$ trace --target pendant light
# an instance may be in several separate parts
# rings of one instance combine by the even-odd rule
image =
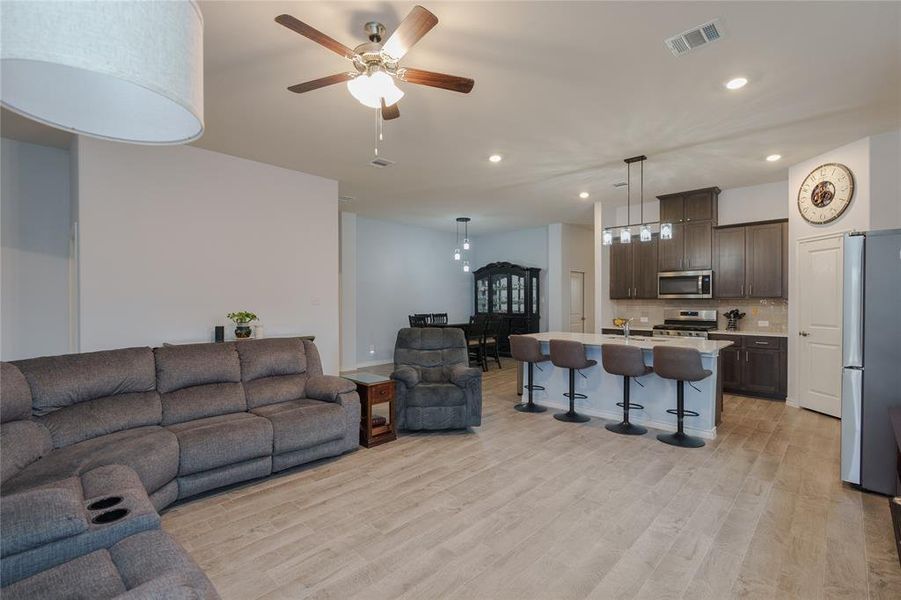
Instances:
[[[468,224],[472,219],[468,217],[458,217],[456,220],[456,237],[457,241],[453,256],[455,261],[462,261],[462,267],[464,272],[470,272],[470,263],[465,253],[471,249],[471,242],[468,236]],[[460,226],[462,223],[464,230],[464,235],[462,247],[462,253],[460,247]]]
[[[36,121],[78,134],[117,141],[145,144],[180,144],[197,139],[203,134],[203,17],[195,1],[180,0],[164,2],[101,2],[79,1],[57,2],[3,2],[0,56],[2,78],[0,85],[3,106]]]
[[[657,222],[644,222],[643,209],[643,163],[648,158],[644,155],[623,159],[627,166],[627,224],[619,230],[619,242],[626,244],[632,242],[632,226],[639,226],[638,238],[640,242],[649,242],[653,240],[651,225]],[[640,219],[638,223],[631,223],[631,164],[636,162],[640,163]],[[610,228],[605,228],[602,232],[602,244],[608,246],[613,244],[614,236]],[[660,233],[661,239],[670,239],[672,235],[672,224],[661,224]]]

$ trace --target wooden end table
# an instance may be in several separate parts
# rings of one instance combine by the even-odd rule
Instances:
[[[356,383],[361,405],[360,444],[365,447],[370,448],[396,439],[395,418],[395,382],[387,377],[370,373],[356,372],[342,376]]]

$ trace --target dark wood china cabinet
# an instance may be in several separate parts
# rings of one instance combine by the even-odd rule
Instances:
[[[540,268],[525,267],[507,262],[496,262],[484,266],[474,271],[474,303],[476,317],[492,316],[500,322],[499,351],[509,355],[509,343],[507,337],[510,334],[535,333],[539,331],[540,311]]]

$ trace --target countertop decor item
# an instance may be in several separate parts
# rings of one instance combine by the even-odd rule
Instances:
[[[250,324],[251,323],[258,320],[258,316],[253,313],[248,311],[236,311],[238,312],[227,313],[227,318],[233,321],[236,324],[235,333],[236,338],[241,339],[246,339],[251,337],[252,331]]]
[[[733,331],[737,330],[738,321],[746,316],[746,313],[740,312],[737,308],[726,312],[724,315],[727,319],[727,330]]]
[[[116,141],[146,144],[181,144],[200,138],[203,132],[203,18],[196,1],[174,2],[3,2],[2,37],[2,103],[4,107],[39,122],[78,134]]]
[[[836,220],[849,206],[854,194],[854,177],[849,168],[842,164],[836,163],[826,163],[814,169],[805,179],[799,188],[797,203],[800,214],[807,221],[814,224],[825,224]]]

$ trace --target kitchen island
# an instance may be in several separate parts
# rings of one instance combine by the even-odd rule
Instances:
[[[722,383],[720,375],[720,350],[731,345],[729,341],[684,337],[658,337],[632,336],[627,339],[621,335],[560,332],[544,332],[527,335],[540,341],[542,353],[549,354],[549,339],[559,339],[579,341],[585,345],[588,358],[596,360],[598,364],[582,371],[583,377],[576,376],[576,392],[588,395],[588,399],[577,399],[575,403],[576,411],[591,416],[616,421],[622,419],[622,409],[615,404],[623,400],[623,377],[607,373],[603,368],[601,358],[601,344],[631,345],[642,349],[646,366],[653,366],[653,346],[660,345],[694,348],[700,352],[703,367],[713,372],[707,379],[693,383],[697,390],[685,384],[685,409],[700,412],[700,417],[687,417],[685,423],[686,433],[708,439],[714,439],[722,408]],[[630,402],[644,406],[644,410],[630,409],[630,421],[664,431],[676,431],[676,417],[665,411],[676,406],[676,382],[661,378],[653,373],[633,380],[630,389]],[[545,391],[534,391],[534,401],[541,405],[568,410],[568,399],[562,395],[568,391],[567,369],[558,369],[549,362],[540,364],[534,371],[534,385],[545,386]]]

